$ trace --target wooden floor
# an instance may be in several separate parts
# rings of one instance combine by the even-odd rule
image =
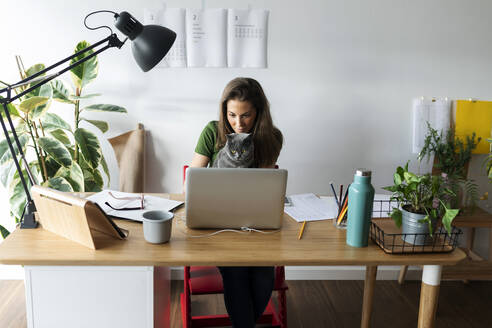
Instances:
[[[288,281],[288,327],[293,328],[304,327],[308,328],[319,327],[360,327],[361,306],[363,289],[363,281]],[[492,327],[492,282],[473,282],[466,284],[459,282],[442,282],[437,317],[437,328],[444,328],[483,328]],[[372,317],[372,327],[397,327],[401,328],[410,327],[415,328],[417,324],[418,302],[420,290],[420,282],[410,281],[401,286],[393,281],[377,281],[374,298],[374,309]],[[23,281],[0,281],[0,328],[26,328],[24,289]],[[194,297],[192,307],[196,314],[226,312],[220,295]],[[182,281],[173,281],[172,288],[173,306],[171,310],[172,328],[181,327],[181,317],[178,299],[182,288]]]

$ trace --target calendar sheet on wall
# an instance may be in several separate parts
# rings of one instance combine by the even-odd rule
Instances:
[[[228,67],[242,67],[263,68],[267,68],[267,32],[269,11],[263,10],[250,10],[228,9],[228,37],[227,41],[228,59]]]
[[[261,9],[204,9],[164,8],[159,10],[144,9],[144,24],[153,24],[166,26],[177,33],[176,41],[170,51],[158,66],[163,67],[229,67],[252,68],[267,68],[267,44],[269,11]]]

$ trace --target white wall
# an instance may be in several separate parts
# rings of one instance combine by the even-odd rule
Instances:
[[[411,168],[417,168],[415,157],[411,152],[411,99],[420,96],[492,99],[492,40],[490,14],[492,5],[491,1],[439,0],[396,1],[392,0],[321,0],[315,1],[265,0],[237,1],[206,1],[206,7],[246,8],[250,4],[255,8],[270,8],[268,69],[158,69],[142,74],[132,60],[129,43],[121,50],[111,49],[99,56],[100,69],[98,79],[86,89],[87,93],[99,92],[105,95],[96,101],[123,105],[130,111],[127,115],[90,113],[90,118],[110,120],[110,130],[104,137],[111,137],[133,128],[141,121],[149,131],[147,192],[179,192],[181,188],[181,165],[190,162],[199,133],[208,121],[217,118],[219,98],[225,84],[235,76],[249,76],[260,80],[270,101],[274,122],[284,133],[285,144],[278,162],[280,166],[289,170],[288,193],[311,192],[328,195],[330,181],[348,185],[356,167],[367,167],[373,169],[373,185],[377,188],[391,183],[394,169],[411,158]],[[93,43],[106,36],[106,30],[90,31],[83,26],[83,17],[92,10],[108,9],[118,11],[126,10],[142,20],[144,7],[158,7],[161,2],[148,0],[132,1],[89,0],[75,3],[60,0],[26,1],[4,1],[0,15],[0,28],[3,33],[0,55],[1,70],[0,79],[12,82],[19,80],[13,55],[21,54],[27,66],[40,62],[50,64],[70,54],[78,41],[84,39]],[[200,7],[201,1],[175,1],[167,1],[169,7]],[[90,20],[91,25],[101,22],[111,25],[112,16],[99,15]],[[69,107],[57,106],[56,112],[71,120]],[[116,166],[113,156],[110,161],[113,178],[112,186],[117,187]],[[480,242],[480,248],[485,250],[487,242],[485,234]],[[482,191],[491,188],[483,176]],[[473,164],[477,177],[480,165]]]

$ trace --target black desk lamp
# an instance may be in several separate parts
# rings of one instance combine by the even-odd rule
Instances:
[[[132,41],[132,53],[139,67],[146,73],[161,61],[170,49],[176,38],[176,33],[162,26],[154,25],[143,25],[127,12],[116,13],[111,11],[102,10],[90,13],[84,18],[84,23],[87,28],[93,30],[101,28],[107,28],[112,32],[108,37],[56,63],[47,68],[16,83],[0,90],[0,102],[3,106],[5,116],[9,124],[11,136],[4,121],[3,115],[0,115],[0,122],[19,176],[27,197],[27,203],[21,219],[21,228],[36,228],[38,224],[35,219],[34,214],[36,210],[18,160],[11,137],[15,140],[15,145],[24,165],[31,185],[37,183],[30,170],[9,113],[8,105],[28,93],[104,51],[113,47],[121,48],[128,38]],[[121,42],[109,26],[101,26],[94,28],[87,26],[86,21],[91,14],[105,12],[114,14],[116,28],[128,37]],[[91,54],[56,72],[48,75],[42,76],[60,65],[102,45],[107,42],[102,48],[96,50]],[[12,97],[12,90],[28,84],[33,85],[22,92]]]

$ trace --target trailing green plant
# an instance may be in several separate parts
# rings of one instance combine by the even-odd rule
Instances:
[[[403,167],[399,166],[394,174],[394,185],[382,188],[392,192],[391,200],[395,200],[406,210],[413,213],[423,214],[426,216],[418,222],[428,224],[431,236],[433,232],[433,223],[440,219],[448,234],[451,232],[451,223],[458,213],[460,209],[452,209],[448,201],[449,197],[454,195],[453,191],[446,187],[445,182],[441,176],[433,176],[429,174],[421,175],[417,175],[408,171],[408,167],[409,162]],[[398,208],[394,208],[391,214],[391,216],[398,228],[402,225],[402,211]]]
[[[97,136],[89,130],[81,127],[80,122],[85,121],[105,133],[109,127],[107,121],[93,120],[82,116],[84,112],[95,111],[126,113],[126,109],[119,106],[107,104],[93,104],[86,106],[81,105],[87,100],[100,96],[100,94],[84,94],[84,88],[98,76],[98,62],[96,56],[70,70],[73,86],[62,80],[55,80],[40,87],[20,98],[18,102],[9,104],[8,110],[15,122],[15,129],[27,158],[35,158],[28,164],[34,176],[41,185],[63,191],[73,192],[82,192],[101,191],[104,184],[102,174],[103,170],[109,183],[110,179],[108,167]],[[9,191],[10,210],[17,223],[22,215],[26,202],[26,197],[6,141],[2,140],[0,144],[0,181]],[[74,120],[73,127],[59,116],[48,111],[53,100],[72,106]],[[21,80],[46,68],[43,64],[37,64],[25,70],[21,58],[16,57]],[[85,41],[80,41],[73,52],[77,52],[91,45]],[[72,59],[72,63],[89,55],[94,51],[89,51],[84,54]],[[0,232],[4,238],[8,232],[4,227],[0,226]],[[30,85],[15,90],[18,94],[30,87]],[[23,174],[27,177],[24,167]]]
[[[474,207],[478,201],[478,186],[473,179],[468,179],[465,175],[465,168],[471,159],[472,152],[477,146],[481,139],[480,137],[476,138],[476,134],[467,135],[464,142],[459,138],[455,136],[451,129],[443,137],[443,131],[439,132],[431,127],[427,121],[428,133],[425,138],[424,145],[418,156],[419,162],[425,158],[429,160],[430,156],[434,154],[435,162],[435,167],[439,169],[442,173],[446,174],[449,188],[456,194],[451,200],[452,206],[469,207]],[[461,203],[458,199],[461,198]]]
[[[436,162],[436,167],[451,177],[459,176],[463,177],[466,164],[470,161],[472,152],[477,146],[481,139],[479,136],[477,139],[475,133],[466,136],[466,141],[464,142],[458,137],[456,137],[450,128],[444,137],[442,131],[439,132],[431,127],[427,121],[428,133],[425,138],[423,147],[418,156],[419,161],[425,158],[429,159],[431,155],[434,155]]]

